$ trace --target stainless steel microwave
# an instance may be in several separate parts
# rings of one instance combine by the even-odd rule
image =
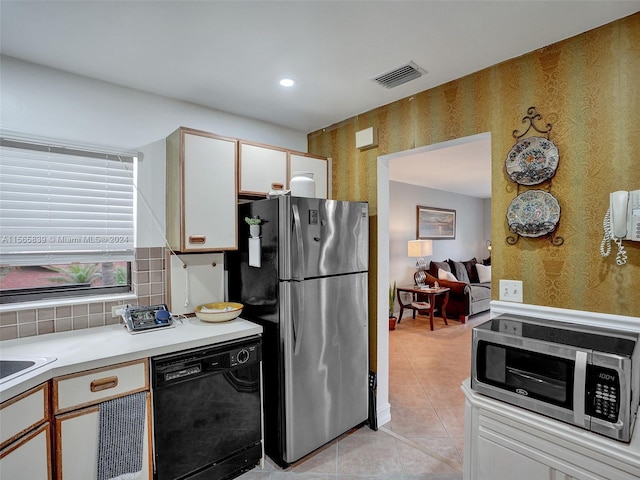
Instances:
[[[475,391],[497,399],[580,427],[625,442],[630,441],[638,411],[640,392],[640,333],[505,314],[474,327],[472,338],[472,369],[471,386]]]

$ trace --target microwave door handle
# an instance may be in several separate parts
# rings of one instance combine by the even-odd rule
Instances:
[[[573,390],[573,404],[574,420],[575,424],[587,428],[585,414],[585,397],[586,375],[588,355],[587,352],[581,351],[577,351],[575,361],[574,381]]]
[[[562,388],[564,384],[552,378],[525,371],[508,366],[506,368],[510,374],[520,377],[527,380],[531,380],[537,383],[545,384],[558,389]]]

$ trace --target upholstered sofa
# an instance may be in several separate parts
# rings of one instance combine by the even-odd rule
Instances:
[[[447,318],[457,318],[464,324],[469,316],[489,310],[491,294],[490,267],[483,266],[477,267],[478,262],[474,259],[462,262],[450,260],[439,262],[430,262],[429,269],[426,273],[426,282],[432,286],[436,280],[440,286],[450,288],[448,304],[446,308]],[[436,296],[436,308],[441,308],[444,296]]]

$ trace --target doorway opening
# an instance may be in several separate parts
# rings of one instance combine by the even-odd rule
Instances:
[[[486,210],[488,219],[482,233],[468,243],[464,240],[460,242],[455,242],[462,255],[471,253],[480,259],[487,255],[486,242],[490,238],[491,146],[491,134],[489,132],[471,136],[378,157],[377,168],[378,236],[378,292],[386,292],[389,287],[388,282],[396,276],[411,274],[411,283],[415,260],[406,257],[406,241],[416,237],[408,238],[404,241],[404,254],[400,252],[402,248],[401,242],[393,246],[403,258],[403,264],[398,271],[390,262],[391,242],[391,230],[397,227],[391,222],[390,199],[390,181],[400,181],[404,175],[411,180],[404,182],[440,191],[444,195],[471,195],[479,198],[488,197],[489,206]],[[377,342],[378,376],[378,423],[382,425],[391,419],[388,391],[389,385],[389,335],[387,318],[388,304],[379,295],[378,308]],[[433,257],[455,258],[457,251],[447,251],[453,244],[447,242],[434,245]],[[413,222],[409,229],[415,229],[415,205],[403,221]],[[468,160],[456,158],[456,154],[468,148],[472,153]],[[472,171],[477,171],[477,178],[472,178]],[[421,186],[415,183],[423,178]],[[403,279],[408,284],[409,277]]]

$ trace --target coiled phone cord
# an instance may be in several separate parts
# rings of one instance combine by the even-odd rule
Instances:
[[[622,239],[613,236],[611,229],[611,209],[609,208],[606,213],[603,220],[603,225],[604,235],[600,247],[600,252],[602,257],[608,257],[611,252],[611,241],[613,240],[618,247],[618,251],[616,255],[616,265],[624,265],[627,261],[627,255],[622,243]]]

